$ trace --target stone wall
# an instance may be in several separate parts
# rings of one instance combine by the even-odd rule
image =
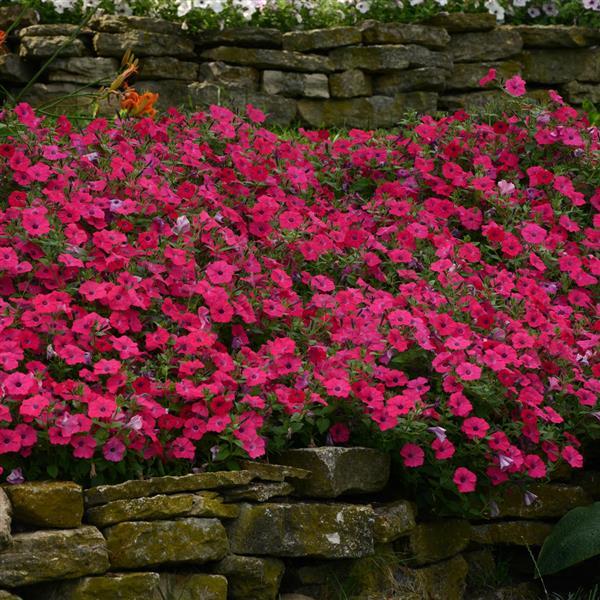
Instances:
[[[272,600],[278,599],[355,600],[490,598],[490,589],[501,588],[495,598],[538,598],[528,547],[536,552],[557,519],[572,507],[589,504],[600,493],[598,474],[588,474],[578,483],[552,483],[530,487],[538,499],[527,507],[514,491],[498,503],[497,515],[487,520],[438,519],[416,514],[416,509],[390,482],[389,456],[367,449],[327,448],[288,451],[277,465],[248,462],[237,472],[198,473],[179,477],[163,477],[85,489],[71,482],[25,483],[0,487],[0,589],[0,599],[89,600]],[[510,563],[511,581],[499,579],[495,562]]]
[[[94,19],[57,58],[39,81],[23,97],[35,106],[72,93],[89,84],[91,92],[99,87],[93,83],[112,81],[124,52],[130,48],[141,61],[135,87],[160,93],[159,108],[180,104],[199,109],[215,103],[241,108],[249,102],[269,113],[271,122],[285,126],[297,122],[309,126],[389,127],[399,122],[409,111],[424,112],[482,105],[503,97],[497,90],[482,90],[477,82],[493,66],[505,78],[521,72],[536,97],[549,88],[558,89],[573,105],[581,104],[585,98],[600,101],[600,30],[578,27],[546,26],[497,27],[492,15],[450,15],[436,17],[426,24],[387,24],[370,21],[359,26],[283,33],[276,30],[246,28],[188,34],[176,24],[151,18],[102,16]],[[64,41],[76,32],[76,26],[36,24],[32,13],[13,31],[8,42],[9,52],[0,56],[0,84],[16,92]],[[72,109],[88,101],[79,96],[61,101],[59,108]],[[0,14],[0,26],[9,22],[9,13]],[[114,107],[103,107],[104,111],[114,112]]]

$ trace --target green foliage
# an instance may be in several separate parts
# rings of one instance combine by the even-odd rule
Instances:
[[[560,520],[554,528],[551,534],[546,540],[540,552],[537,563],[539,572],[542,576],[556,573],[591,558],[600,555],[600,501],[589,506],[576,508],[572,510]]]

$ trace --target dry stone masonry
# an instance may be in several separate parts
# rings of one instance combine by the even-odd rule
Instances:
[[[440,15],[420,24],[366,22],[359,26],[283,33],[274,29],[240,28],[189,34],[174,23],[146,17],[98,16],[79,32],[72,24],[37,24],[33,13],[23,20],[8,40],[9,53],[0,55],[0,84],[17,94],[42,64],[69,40],[40,80],[30,87],[23,99],[36,106],[63,98],[52,110],[85,111],[90,98],[73,94],[83,87],[92,92],[113,79],[123,55],[129,48],[141,60],[135,88],[160,93],[159,108],[177,105],[200,109],[216,103],[242,110],[249,103],[267,112],[271,124],[286,126],[296,122],[305,126],[389,127],[397,124],[410,112],[426,113],[441,109],[476,108],[503,101],[504,95],[494,88],[480,89],[479,80],[493,67],[505,79],[520,72],[527,81],[532,96],[539,99],[545,96],[544,90],[557,89],[571,104],[580,105],[585,99],[600,102],[600,30],[581,27],[551,26],[498,26],[490,14],[460,14]],[[10,8],[0,8],[0,23],[10,22]],[[101,106],[104,114],[115,114],[115,103]]]
[[[598,473],[587,473],[578,480],[537,485],[529,490],[539,499],[528,507],[523,504],[521,491],[510,492],[499,502],[495,517],[473,521],[417,515],[414,503],[402,499],[402,491],[394,488],[388,456],[372,449],[327,447],[287,451],[276,464],[245,461],[237,472],[197,473],[179,477],[159,477],[85,489],[72,482],[37,482],[0,487],[0,589],[0,599],[113,600],[301,600],[388,600],[392,598],[442,600],[490,598],[480,592],[482,579],[493,577],[497,562],[515,561],[522,566],[529,549],[541,546],[557,519],[572,507],[588,504],[600,496]],[[539,598],[529,568],[499,592],[498,598]]]

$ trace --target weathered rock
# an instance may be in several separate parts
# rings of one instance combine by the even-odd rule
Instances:
[[[190,96],[188,88],[188,83],[179,79],[164,80],[145,80],[137,82],[135,86],[136,90],[141,91],[149,91],[154,93],[158,93],[159,97],[155,104],[155,108],[159,110],[165,110],[174,106],[179,107],[184,106],[189,107],[190,100]]]
[[[411,67],[441,67],[449,70],[452,65],[449,55],[441,52],[434,52],[423,46],[413,45],[375,45],[371,46],[351,46],[334,50],[329,55],[334,65],[336,70],[361,69],[371,72],[383,72],[391,70],[399,70]]]
[[[225,575],[229,583],[229,595],[232,600],[275,600],[278,596],[279,588],[284,571],[284,563],[277,559],[229,555],[222,560],[213,567],[214,572]]]
[[[230,88],[244,88],[253,91],[257,91],[259,83],[259,71],[251,67],[244,67],[227,65],[225,62],[218,62],[203,63],[199,65],[199,71],[198,76],[201,81],[213,83]]]
[[[396,126],[409,112],[428,113],[436,110],[437,102],[437,94],[430,92],[414,92],[391,97],[378,95],[374,96],[341,100],[299,100],[298,109],[301,119],[312,127],[331,126],[341,127],[382,128]]]
[[[490,580],[490,573],[495,573],[497,565],[492,548],[487,547],[479,549],[468,551],[461,554],[468,564],[467,587],[471,590],[478,590],[484,588]]]
[[[512,30],[497,29],[492,31],[483,33],[468,33],[452,35],[451,41],[448,47],[454,61],[459,62],[494,61],[507,58],[518,54],[522,51],[523,43],[521,37],[516,31]]]
[[[23,95],[21,100],[28,103],[34,108],[38,108],[52,102],[52,111],[69,113],[70,112],[81,112],[87,110],[91,110],[92,99],[79,93],[82,87],[78,84],[68,83],[34,83]],[[112,114],[116,113],[113,109]]]
[[[28,82],[32,78],[33,73],[29,65],[21,58],[16,54],[8,53],[0,56],[0,78],[3,82],[24,83]]]
[[[361,27],[362,31],[362,41],[366,44],[416,44],[424,46],[431,49],[441,49],[445,48],[450,40],[450,36],[446,30],[439,27],[402,23],[386,23],[370,20],[363,23]]]
[[[37,24],[20,29],[18,33],[19,38],[36,36],[37,37],[65,36],[67,37],[74,34],[78,34],[87,30],[83,29],[80,30],[78,25],[63,23],[57,23],[49,24]]]
[[[272,498],[288,496],[294,492],[294,487],[289,482],[268,483],[260,482],[256,482],[248,485],[230,489],[223,492],[224,499],[228,502],[246,501],[261,502],[265,502]]]
[[[399,500],[385,505],[374,508],[375,516],[374,530],[375,540],[378,543],[390,543],[407,534],[415,527],[415,508],[413,504],[404,500]]]
[[[195,56],[193,40],[179,35],[171,35],[138,30],[128,30],[121,33],[108,33],[100,32],[95,34],[93,38],[93,46],[99,56],[121,57],[128,48],[138,57],[153,56],[167,56],[187,58]]]
[[[488,31],[493,29],[497,26],[496,18],[492,14],[484,12],[478,13],[464,13],[454,12],[452,13],[441,13],[430,18],[425,21],[426,25],[432,25],[440,27],[446,30],[450,33],[474,32],[481,31]]]
[[[474,111],[478,110],[497,111],[503,110],[507,103],[515,103],[513,99],[503,92],[494,90],[489,91],[473,92],[460,94],[456,93],[452,95],[444,95],[439,97],[439,108],[452,111],[452,110],[465,109]]]
[[[17,596],[9,592],[4,590],[0,590],[0,600],[22,600],[20,596]]]
[[[160,598],[163,600],[227,600],[228,596],[228,583],[226,578],[220,575],[208,574],[190,574],[183,573],[179,574],[162,574],[160,580]]]
[[[263,72],[262,85],[262,91],[268,94],[278,94],[289,97],[298,97],[329,98],[329,85],[327,75],[320,73],[308,74],[310,73],[292,73],[280,71],[267,70]]]
[[[562,49],[530,50],[525,51],[517,58],[523,65],[523,77],[528,83],[551,84],[567,83],[574,80],[589,82],[600,82],[600,48],[593,48],[589,49]]]
[[[19,48],[19,54],[22,58],[29,59],[39,59],[50,58],[56,51],[60,49],[58,56],[63,57],[79,57],[89,54],[87,49],[82,40],[78,38],[70,39],[69,36],[57,35],[48,37],[40,36],[32,36],[22,37]]]
[[[494,68],[497,72],[497,76],[503,79],[508,79],[514,75],[520,73],[522,69],[522,65],[516,61],[503,61],[505,62],[465,63],[455,63],[452,71],[447,79],[445,89],[450,90],[483,89],[498,86],[498,81],[491,82],[483,88],[480,86],[479,82],[488,72],[490,68]]]
[[[229,96],[228,90],[223,88],[215,83],[205,82],[200,83],[196,82],[189,84],[187,88],[191,105],[196,109],[203,109],[207,108],[211,105],[220,105],[224,103]]]
[[[201,517],[213,517],[221,519],[227,519],[238,518],[240,511],[239,505],[234,504],[224,504],[219,496],[212,497],[204,493],[193,494],[193,505],[191,509],[187,514],[190,516]],[[239,488],[233,488],[234,491]]]
[[[254,474],[255,478],[265,481],[270,481],[281,482],[291,477],[298,479],[304,479],[310,476],[310,472],[306,470],[285,465],[281,465],[247,460],[242,460],[240,463],[241,468]]]
[[[25,7],[17,3],[13,3],[6,6],[0,6],[0,29],[5,31],[19,18],[18,27],[23,28],[39,23],[39,14],[31,8]]]
[[[283,453],[278,459],[280,463],[305,469],[311,472],[311,476],[305,479],[296,481],[292,479],[298,493],[303,496],[326,498],[334,498],[346,493],[371,493],[383,490],[389,478],[390,458],[388,454],[369,448],[321,447],[292,450]],[[349,101],[336,101],[340,104]]]
[[[463,557],[459,555],[446,561],[441,562],[419,569],[403,569],[400,581],[400,586],[415,594],[414,598],[433,600],[462,600],[465,591],[468,566]]]
[[[304,52],[315,50],[322,50],[346,46],[356,44],[360,44],[362,37],[360,29],[356,27],[333,27],[326,29],[319,29],[303,31],[294,31],[283,34],[283,49]]]
[[[352,69],[338,73],[334,73],[329,76],[329,85],[331,96],[335,98],[350,98],[364,96],[370,96],[373,92],[370,78],[362,71],[358,69]]]
[[[0,585],[10,588],[29,585],[45,581],[59,579],[69,579],[103,573],[108,570],[109,564],[105,539],[95,527],[87,526],[76,529],[42,531],[14,534],[12,546],[0,552]]]
[[[0,550],[1,550],[11,545],[12,541],[11,533],[12,513],[12,507],[8,497],[4,491],[0,488]]]
[[[102,14],[96,16],[91,19],[88,25],[90,29],[101,32],[112,33],[124,33],[133,29],[162,34],[185,35],[178,23],[154,17],[129,16]]]
[[[104,533],[106,538],[111,567],[116,568],[132,569],[181,563],[190,563],[199,564],[223,558],[229,550],[225,529],[217,519],[183,518],[172,521],[142,521],[121,523],[107,529]]]
[[[525,504],[522,491],[514,487],[507,489],[504,497],[497,502],[499,518],[515,517],[522,518],[558,518],[564,515],[570,510],[579,506],[585,506],[591,504],[592,500],[582,487],[555,483],[551,484],[531,484],[527,490],[538,498],[529,507]]]
[[[181,61],[175,58],[166,56],[164,57],[148,57],[141,61],[139,69],[138,79],[160,80],[164,79],[193,81],[197,79],[198,73],[198,66],[195,62]]]
[[[469,522],[462,520],[441,520],[433,522],[418,524],[412,531],[406,543],[401,547],[408,558],[416,564],[421,565],[435,562],[449,558],[464,550],[469,544],[471,532]]]
[[[72,528],[81,526],[83,514],[83,494],[81,486],[72,482],[34,482],[5,486],[4,490],[10,499],[13,509],[13,519],[24,524],[48,528]]]
[[[259,505],[242,504],[239,518],[228,526],[229,535],[232,551],[238,554],[284,556],[298,556],[324,558],[349,558],[370,555],[373,551],[373,511],[367,506],[315,504],[272,504],[266,503]]]
[[[275,69],[305,72],[326,73],[333,71],[333,65],[329,57],[314,55],[306,55],[301,53],[282,50],[248,48],[229,46],[220,46],[202,52],[201,57],[208,60],[219,61],[240,65],[245,65],[263,69]]]
[[[552,525],[547,523],[531,521],[506,521],[508,522],[491,523],[472,526],[471,533],[471,540],[477,543],[487,545],[494,545],[498,544],[509,545],[541,546],[546,538],[550,533],[552,529]]]
[[[513,27],[521,36],[525,48],[575,48],[591,46],[600,41],[600,31],[594,28],[570,26],[558,25],[522,25]]]
[[[232,94],[228,104],[235,111],[245,114],[247,103],[263,111],[267,117],[265,123],[267,125],[276,125],[284,127],[290,125],[292,121],[296,118],[297,110],[297,102],[293,99],[259,93],[247,92],[245,91]]]
[[[74,57],[70,58],[63,58],[57,59],[51,63],[48,72],[48,80],[52,82],[67,82],[83,84],[98,82],[105,84],[112,81],[118,75],[119,64],[116,59],[96,57]]]
[[[376,94],[391,95],[411,91],[432,91],[444,89],[449,72],[444,69],[433,67],[423,67],[423,68],[400,71],[394,71],[376,76],[373,81],[373,89]]]
[[[245,485],[253,479],[253,475],[247,471],[232,471],[230,472],[211,472],[192,474],[181,476],[174,476],[156,477],[143,480],[132,480],[116,485],[106,485],[90,488],[85,491],[86,506],[93,506],[116,500],[173,493],[227,488],[238,485]]]
[[[282,35],[281,31],[271,28],[240,27],[220,30],[205,31],[196,35],[195,40],[198,48],[204,48],[218,46],[229,46],[267,48],[282,48]]]

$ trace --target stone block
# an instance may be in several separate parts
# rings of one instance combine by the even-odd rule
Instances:
[[[453,12],[451,13],[440,13],[425,20],[424,24],[440,27],[451,33],[475,32],[492,30],[498,25],[495,16],[487,12],[475,13],[465,13]]]
[[[434,91],[444,89],[449,75],[449,71],[435,67],[423,67],[423,68],[395,71],[375,76],[373,80],[373,87],[375,94],[389,95],[392,96],[401,93],[412,91]]]
[[[196,573],[190,574],[185,573],[171,574],[161,574],[160,581],[160,596],[161,600],[227,600],[228,596],[228,582],[226,578],[220,575],[208,574],[200,574]]]
[[[67,37],[74,34],[84,33],[88,31],[86,28],[80,29],[78,25],[63,23],[54,23],[36,24],[19,29],[18,34],[19,38],[28,37],[43,37],[62,36]]]
[[[242,501],[265,502],[273,498],[288,496],[294,492],[294,487],[288,482],[271,483],[259,482],[255,482],[244,486],[223,491],[223,497],[226,502],[237,502]]]
[[[59,58],[52,62],[48,70],[48,80],[52,82],[66,82],[84,84],[99,82],[105,85],[111,82],[117,75],[119,71],[119,64],[117,59],[97,57],[74,57],[70,58]]]
[[[202,517],[212,517],[222,519],[230,519],[239,517],[240,507],[236,504],[227,504],[223,503],[222,498],[218,496],[210,496],[206,493],[193,494],[193,504],[191,510],[187,513],[189,516]],[[240,488],[231,488],[232,492]]]
[[[515,30],[496,29],[485,33],[468,33],[452,35],[451,41],[448,47],[454,61],[461,62],[494,61],[508,58],[519,54],[524,46],[521,37]]]
[[[140,61],[138,79],[141,80],[161,80],[165,79],[178,80],[183,80],[188,82],[195,81],[198,76],[198,64],[193,62],[179,60],[173,57],[166,56],[162,57],[147,57]]]
[[[473,525],[471,531],[471,541],[484,545],[510,545],[541,546],[552,530],[552,524],[535,521],[504,521],[506,522],[490,523]]]
[[[443,95],[439,97],[439,108],[451,111],[462,109],[474,111],[481,110],[495,111],[503,110],[507,103],[513,103],[515,100],[502,91],[492,90],[486,91],[463,93],[457,93],[450,95]]]
[[[284,70],[315,73],[327,73],[333,71],[333,64],[328,57],[316,55],[307,55],[297,52],[281,50],[248,48],[229,46],[221,46],[201,52],[201,58],[213,61],[221,61],[237,65],[250,66],[262,69]]]
[[[523,77],[528,83],[547,84],[561,84],[576,80],[583,82],[600,82],[600,48],[591,48],[589,49],[540,49],[526,50],[517,58],[523,65]]]
[[[130,16],[103,14],[94,16],[90,21],[88,25],[90,29],[101,32],[110,33],[126,33],[132,29],[161,34],[166,34],[183,36],[185,34],[178,23],[154,17]]]
[[[600,31],[594,28],[559,25],[520,25],[513,28],[520,34],[525,48],[576,48],[592,46],[600,42]]]
[[[175,564],[201,564],[223,558],[228,552],[229,548],[225,530],[217,519],[183,518],[172,521],[141,521],[120,523],[108,528],[104,533],[106,538],[111,567],[115,569],[132,569]]]
[[[24,586],[51,580],[76,578],[107,572],[109,565],[106,542],[103,536],[95,527],[87,526],[76,529],[39,531],[14,534],[12,546],[0,552],[0,585],[9,588]]]
[[[306,470],[288,466],[248,460],[242,460],[240,463],[241,468],[249,471],[254,474],[255,478],[264,481],[268,481],[281,482],[286,480],[287,478],[304,479],[310,476],[310,472]]]
[[[391,97],[379,95],[368,97],[340,100],[313,100],[303,99],[298,102],[298,109],[301,120],[312,127],[332,127],[383,128],[395,126],[410,112],[427,113],[435,111],[437,106],[437,94],[432,92],[412,92]]]
[[[85,491],[85,501],[87,506],[94,506],[116,500],[182,492],[189,492],[233,487],[237,485],[245,485],[253,479],[252,473],[245,471],[233,471],[229,472],[211,472],[192,474],[181,476],[175,476],[155,477],[144,480],[132,480],[116,485],[106,485],[90,488]]]
[[[361,43],[362,37],[360,29],[356,27],[333,27],[326,29],[319,29],[303,31],[294,31],[283,34],[283,49],[288,50],[304,52],[318,50],[323,50],[357,44]]]
[[[450,36],[445,29],[438,27],[404,23],[386,23],[370,20],[363,23],[361,27],[362,33],[362,41],[366,44],[415,44],[424,46],[431,49],[444,49],[450,40]]]
[[[468,565],[464,558],[460,556],[419,569],[403,570],[400,585],[404,585],[407,590],[415,594],[414,598],[433,600],[463,600],[466,584],[466,579],[468,571]]]
[[[292,480],[298,494],[305,497],[334,498],[344,494],[353,494],[370,493],[381,491],[388,482],[390,469],[390,458],[388,454],[370,448],[321,447],[290,450],[278,457],[278,462],[310,471],[312,476],[301,480]]]
[[[224,62],[216,61],[218,62],[200,63],[198,77],[201,82],[214,83],[227,88],[241,88],[253,91],[258,91],[260,75],[258,70],[251,67],[245,67],[228,65]]]
[[[247,92],[240,93],[236,92],[231,94],[228,104],[231,108],[241,114],[245,114],[247,103],[263,111],[267,117],[265,123],[267,125],[275,125],[283,127],[290,125],[297,115],[297,104],[296,100],[279,96],[261,93]]]
[[[194,44],[192,40],[180,35],[172,35],[132,29],[121,33],[113,33],[97,32],[93,38],[93,46],[98,56],[121,57],[129,48],[136,57],[155,56],[170,56],[180,58],[195,57]]]
[[[418,524],[411,532],[407,542],[402,544],[400,548],[409,560],[419,565],[429,564],[449,558],[461,552],[470,544],[471,528],[467,521],[455,519],[449,519]]]
[[[31,79],[33,72],[28,64],[20,57],[16,54],[12,53],[8,53],[0,56],[0,80],[4,82],[17,83],[26,83]]]
[[[0,30],[6,31],[19,17],[20,19],[17,28],[24,28],[38,23],[39,19],[39,14],[31,8],[26,8],[18,3],[13,3],[8,5],[0,6]]]
[[[320,73],[309,74],[307,73],[292,73],[280,71],[267,70],[263,72],[262,83],[262,91],[273,95],[277,94],[289,97],[329,98],[329,84],[327,75]]]
[[[212,567],[215,572],[226,576],[229,583],[229,597],[233,600],[277,600],[279,589],[285,568],[283,561],[273,558],[262,558],[246,556],[229,555]]]
[[[410,533],[416,525],[415,519],[416,515],[415,506],[410,502],[404,500],[400,500],[380,506],[374,507],[375,516],[374,531],[376,543],[389,543],[395,541],[401,537]]]
[[[349,98],[372,95],[373,91],[370,77],[362,71],[358,69],[352,69],[339,73],[334,73],[329,76],[329,87],[331,96],[335,98]]]
[[[455,63],[453,68],[446,81],[445,90],[464,90],[468,89],[479,90],[498,86],[498,80],[492,82],[483,88],[479,85],[479,81],[487,74],[490,68],[494,68],[497,72],[497,76],[503,79],[508,79],[514,75],[519,74],[522,70],[522,66],[518,61],[514,61],[474,63]]]
[[[272,28],[254,27],[239,27],[220,30],[203,31],[197,34],[194,39],[198,48],[205,48],[217,46],[230,46],[264,48],[274,48],[278,49],[282,47],[282,34],[280,30]]]
[[[21,100],[30,104],[32,107],[37,108],[52,103],[52,111],[56,113],[64,112],[66,113],[91,111],[93,99],[91,96],[81,92],[81,85],[72,83],[62,82],[54,83],[36,83],[31,86],[22,97]],[[116,102],[110,107],[104,107],[110,110],[110,114],[116,114]],[[91,90],[88,94],[93,94],[95,90]]]
[[[51,36],[32,36],[22,37],[20,41],[19,52],[19,56],[29,60],[50,58],[56,51],[60,49],[58,56],[63,57],[81,57],[89,54],[89,52],[81,39],[77,38],[70,40],[69,36],[65,35],[55,35]]]
[[[83,492],[81,486],[72,482],[31,482],[14,485],[7,485],[4,489],[8,496],[13,507],[13,519],[21,523],[38,527],[66,529],[79,527],[82,521],[83,513]]]
[[[0,600],[21,600],[23,599],[19,596],[15,595],[5,590],[0,590]]]
[[[12,541],[11,533],[12,513],[12,507],[8,497],[4,491],[0,487],[0,550],[1,550],[11,545]]]
[[[373,554],[373,512],[369,507],[339,504],[300,503],[292,504],[274,504],[266,503],[258,505],[242,504],[239,518],[227,526],[232,552],[237,554],[266,555],[282,557],[346,558],[354,558]]]

